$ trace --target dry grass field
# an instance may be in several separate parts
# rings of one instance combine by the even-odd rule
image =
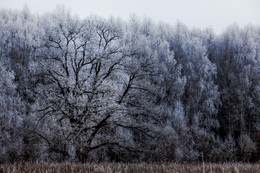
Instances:
[[[168,163],[162,164],[131,164],[111,163],[93,164],[95,163],[81,164],[71,164],[67,163],[61,164],[57,164],[39,163],[33,164],[27,163],[25,164],[6,164],[0,165],[0,173],[89,173],[134,173],[150,173],[154,172],[163,173],[198,173],[209,172],[224,173],[222,172],[229,173],[260,173],[260,164],[243,164],[239,163],[231,164],[207,164],[203,165],[179,164]]]

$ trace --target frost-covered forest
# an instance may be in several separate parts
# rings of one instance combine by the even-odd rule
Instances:
[[[64,8],[60,8],[53,12],[42,15],[34,15],[26,8],[20,11],[0,9],[0,163],[9,162],[39,161],[56,162],[159,162],[163,161],[181,163],[214,162],[257,161],[257,134],[260,129],[260,27],[251,25],[242,28],[234,24],[230,26],[221,34],[217,35],[210,29],[201,30],[188,28],[180,22],[173,26],[162,23],[155,23],[148,18],[141,19],[133,15],[128,22],[112,17],[104,19],[93,15],[83,19],[72,14]]]

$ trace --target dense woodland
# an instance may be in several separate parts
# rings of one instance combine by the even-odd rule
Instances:
[[[112,17],[104,19],[97,16],[92,16],[82,19],[72,14],[64,8],[57,8],[55,12],[42,15],[31,14],[28,8],[18,11],[0,9],[0,163],[40,161],[55,162],[157,162],[163,161],[181,163],[214,162],[257,161],[257,133],[260,129],[260,27],[251,25],[242,28],[235,24],[231,25],[221,35],[216,35],[210,28],[203,30],[189,28],[179,22],[173,26],[162,23],[155,23],[150,19],[133,16],[127,21]]]

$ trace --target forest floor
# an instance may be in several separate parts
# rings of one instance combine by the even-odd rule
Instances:
[[[134,164],[112,163],[103,163],[99,164],[95,163],[80,164],[76,164],[64,163],[60,164],[38,163],[27,163],[25,164],[4,164],[0,165],[0,173],[84,173],[129,173],[151,173],[155,172],[162,173],[205,173],[211,172],[222,173],[260,173],[260,163],[256,164],[233,163],[231,164],[202,164],[198,165],[190,164],[176,164],[172,163],[156,164]]]

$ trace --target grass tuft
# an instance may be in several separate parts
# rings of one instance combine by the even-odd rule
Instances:
[[[135,164],[113,163],[104,163],[100,164],[94,163],[78,164],[64,163],[60,164],[46,163],[27,163],[23,164],[4,164],[0,165],[0,173],[61,173],[149,173],[153,172],[164,173],[203,173],[201,172],[210,173],[260,173],[260,164],[250,164],[236,163],[228,164],[230,163],[222,164],[207,164],[203,165],[185,164],[176,164],[172,163],[156,164],[147,164],[143,163]]]

